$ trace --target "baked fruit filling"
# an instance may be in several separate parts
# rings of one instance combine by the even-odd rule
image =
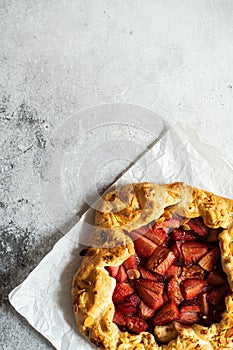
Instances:
[[[211,229],[204,225],[202,218],[186,219],[177,215],[170,215],[170,219],[163,216],[158,220],[131,232],[125,232],[134,242],[135,254],[130,256],[121,266],[106,267],[110,276],[116,279],[116,286],[112,298],[115,308],[114,321],[121,331],[127,331],[134,334],[146,331],[151,332],[162,343],[176,337],[176,329],[181,325],[190,326],[197,324],[208,326],[221,320],[221,315],[225,308],[224,298],[230,290],[226,276],[222,269],[218,237],[222,229]],[[163,329],[170,334],[168,338],[163,336]]]

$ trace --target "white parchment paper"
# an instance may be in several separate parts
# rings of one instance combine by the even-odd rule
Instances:
[[[80,263],[79,251],[84,247],[76,242],[82,242],[81,234],[87,217],[93,215],[89,209],[71,231],[57,242],[51,251],[30,274],[25,281],[10,293],[9,299],[14,308],[27,319],[32,326],[52,343],[55,348],[60,350],[82,350],[95,349],[76,329],[72,313],[71,294],[71,286],[72,278]],[[134,165],[116,182],[120,184],[145,181],[151,181],[157,183],[168,183],[176,181],[182,181],[188,184],[208,190],[216,194],[233,198],[233,168],[231,164],[227,163],[215,149],[201,141],[196,132],[186,127],[177,126],[169,131]]]

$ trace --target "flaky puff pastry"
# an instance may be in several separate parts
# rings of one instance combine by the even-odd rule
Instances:
[[[224,228],[219,237],[219,241],[223,269],[227,275],[230,288],[233,291],[233,200],[220,197],[209,192],[179,183],[164,185],[157,185],[153,183],[134,183],[109,192],[103,198],[96,211],[94,221],[94,228],[89,241],[89,247],[83,251],[82,263],[73,279],[72,294],[75,319],[79,331],[91,340],[96,346],[111,350],[117,349],[122,350],[190,350],[233,349],[233,293],[229,294],[225,299],[226,309],[222,316],[222,321],[209,327],[198,325],[187,327],[181,326],[177,328],[178,333],[176,339],[172,340],[166,345],[158,345],[153,334],[146,332],[135,335],[120,331],[117,325],[113,323],[114,307],[112,300],[112,295],[117,281],[110,276],[105,267],[121,265],[130,255],[135,253],[133,241],[124,234],[124,230],[130,231],[145,225],[165,214],[169,210],[180,214],[187,218],[202,217],[206,226],[213,228]]]

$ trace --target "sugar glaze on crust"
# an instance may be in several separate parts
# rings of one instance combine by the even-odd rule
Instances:
[[[80,266],[73,279],[72,292],[74,314],[78,330],[99,347],[111,350],[117,349],[122,350],[158,350],[190,350],[233,349],[233,292],[225,298],[226,309],[220,323],[215,323],[208,327],[197,325],[191,327],[181,326],[178,330],[178,335],[176,339],[172,340],[166,345],[158,345],[152,333],[144,332],[137,335],[133,335],[127,332],[121,332],[118,327],[113,321],[115,307],[112,301],[112,295],[117,281],[110,276],[105,267],[121,265],[130,255],[135,253],[133,241],[125,234],[123,230],[131,231],[159,218],[167,207],[172,208],[187,218],[202,217],[205,225],[211,228],[216,228],[220,227],[224,229],[219,236],[219,242],[221,253],[222,267],[227,276],[231,291],[233,291],[233,200],[217,196],[209,192],[179,183],[164,185],[157,185],[153,183],[137,183],[127,185],[106,194],[101,201],[95,214],[93,231],[89,240],[89,247],[83,251],[83,258]]]

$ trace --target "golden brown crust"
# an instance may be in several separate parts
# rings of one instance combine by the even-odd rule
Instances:
[[[159,218],[167,207],[180,213],[188,218],[202,216],[205,224],[212,228],[225,228],[219,236],[223,270],[227,273],[229,285],[233,291],[233,200],[220,197],[208,192],[179,183],[175,183],[167,185],[158,185],[151,183],[139,183],[123,186],[118,190],[114,190],[106,194],[100,203],[95,215],[94,223],[95,227],[89,241],[91,248],[86,250],[81,264],[73,280],[72,293],[75,319],[79,330],[98,346],[111,350],[142,349],[184,350],[199,349],[233,349],[233,296],[232,292],[226,299],[226,312],[224,312],[222,321],[218,324],[213,324],[208,328],[197,325],[190,327],[178,327],[178,336],[167,345],[158,346],[152,333],[144,332],[137,335],[132,335],[127,332],[120,332],[116,324],[112,322],[114,311],[114,305],[111,298],[115,287],[115,279],[111,278],[106,270],[105,266],[119,265],[134,252],[134,246],[132,240],[124,234],[123,229],[130,230],[137,228]]]

